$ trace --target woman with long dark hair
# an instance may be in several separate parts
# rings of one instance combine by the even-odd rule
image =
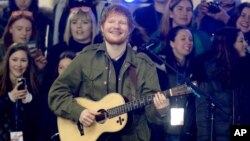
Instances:
[[[199,70],[197,74],[199,74],[199,86],[204,93],[209,96],[201,95],[201,98],[197,98],[196,103],[196,113],[197,135],[197,139],[200,141],[210,140],[211,134],[211,130],[213,134],[212,140],[227,141],[229,140],[230,129],[230,125],[236,123],[238,119],[236,114],[238,109],[237,104],[237,97],[241,94],[241,90],[244,74],[244,69],[242,67],[242,59],[246,57],[247,54],[246,51],[247,44],[242,32],[238,29],[231,27],[225,27],[216,33],[212,44],[211,51],[206,54],[202,57],[204,59],[196,59],[202,62],[199,66]],[[216,108],[212,111],[210,102],[208,97],[212,97],[212,102],[216,104]],[[214,115],[212,123],[211,119],[211,114]]]
[[[231,26],[235,27],[241,30],[244,34],[246,40],[247,40],[249,47],[250,45],[250,3],[248,2],[244,2],[237,6],[234,13],[230,19],[228,25]]]
[[[169,89],[186,83],[187,79],[189,79],[193,72],[194,62],[193,64],[195,54],[194,50],[194,46],[193,35],[190,29],[186,27],[182,26],[178,26],[173,28],[169,31],[168,39],[166,42],[165,59],[167,64],[166,69],[167,70],[166,75],[162,76],[161,81],[165,81],[161,85],[163,90]],[[189,140],[195,141],[196,137],[195,113],[195,98],[193,94],[177,96],[170,97],[170,109],[168,115],[169,118],[164,125],[164,135],[165,141],[191,141]],[[173,120],[179,118],[178,124],[173,123]],[[177,115],[178,112],[180,112],[180,115]]]
[[[163,15],[160,26],[158,31],[153,34],[151,38],[160,40],[161,44],[153,50],[156,54],[158,54],[162,55],[166,47],[166,42],[168,39],[169,31],[173,28],[177,27],[178,26],[186,26],[190,28],[193,34],[194,41],[195,47],[194,51],[196,56],[200,55],[207,51],[211,42],[209,39],[209,36],[205,33],[196,29],[192,28],[193,8],[193,4],[192,0],[173,0],[169,1],[166,7],[165,13]]]
[[[1,65],[0,76],[0,121],[0,134],[1,132],[0,140],[10,141],[10,134],[13,132],[18,131],[23,133],[23,140],[28,141],[33,141],[36,139],[37,129],[37,125],[39,117],[36,116],[39,114],[38,96],[39,88],[39,84],[35,74],[35,70],[32,57],[30,56],[29,51],[26,45],[18,43],[13,43],[8,49],[5,56],[4,60]],[[22,89],[18,86],[23,85],[17,80],[21,78],[25,79],[24,87]]]

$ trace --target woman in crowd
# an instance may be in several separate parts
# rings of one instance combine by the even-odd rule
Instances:
[[[47,69],[48,71],[46,77],[49,77],[45,79],[47,80],[46,84],[50,86],[48,86],[49,88],[53,81],[51,78],[52,74],[53,76],[53,71],[51,70],[55,70],[55,67],[58,63],[58,59],[60,54],[65,51],[71,51],[75,53],[79,53],[82,49],[91,44],[93,44],[96,33],[96,21],[93,13],[90,7],[76,7],[72,9],[71,10],[70,15],[69,15],[66,26],[64,36],[64,42],[60,42],[56,45],[52,47],[48,50],[48,57],[47,55],[48,61]]]
[[[169,31],[173,28],[177,26],[183,26],[192,27],[193,7],[193,2],[190,0],[173,0],[168,3],[166,7],[166,11],[163,16],[161,24],[158,32],[155,33],[156,38],[160,40],[162,44],[153,51],[160,54],[161,54],[160,51],[165,49],[166,45],[166,41],[168,40]],[[209,41],[209,36],[205,33],[204,32],[193,29],[192,30],[195,47],[195,54],[196,56],[200,55],[206,51],[211,43],[210,39]]]
[[[57,43],[59,42],[63,42],[64,40],[64,36],[68,19],[69,16],[71,12],[71,8],[72,9],[76,7],[81,7],[83,6],[90,7],[92,12],[94,15],[96,21],[98,20],[97,7],[97,0],[86,0],[82,1],[72,0],[66,0],[64,9],[63,10],[61,14],[61,16],[59,20],[58,18],[58,23],[55,23],[56,29],[57,27],[57,31],[58,32],[54,33],[54,38],[57,40],[53,42]],[[61,13],[56,12],[55,15],[55,16]]]
[[[2,20],[3,20],[2,25],[5,28],[8,23],[9,17],[11,16],[12,12],[22,10],[31,12],[33,15],[34,21],[36,26],[37,34],[37,43],[38,45],[42,50],[44,52],[46,48],[45,40],[46,36],[46,31],[47,25],[48,25],[52,24],[52,20],[43,14],[39,8],[38,0],[24,0],[26,1],[20,0],[8,0],[8,7],[4,9]],[[47,41],[48,43],[48,40]]]
[[[231,26],[233,26],[239,29],[244,33],[245,37],[245,38],[248,42],[249,46],[250,44],[250,3],[248,2],[243,2],[245,3],[241,3],[235,10],[235,12],[229,21],[228,25]]]
[[[29,44],[30,41],[37,41],[36,36],[36,32],[35,23],[31,12],[27,11],[14,11],[12,13],[4,32],[2,40],[2,45],[0,48],[0,55],[1,61],[5,53],[5,52],[9,46],[13,43],[24,43]],[[47,62],[46,58],[43,54],[41,50],[34,43],[35,49],[34,53],[32,50],[32,56],[34,60],[36,66],[38,70],[41,70],[46,66]]]
[[[179,85],[185,84],[190,75],[192,74],[194,54],[194,49],[193,36],[190,29],[186,27],[180,26],[171,29],[169,33],[168,38],[166,45],[165,55],[168,66],[166,66],[167,70],[167,74],[161,79],[164,79],[164,89],[169,89]],[[178,96],[170,97],[170,111],[168,116],[169,118],[167,122],[164,126],[164,133],[163,135],[164,141],[195,141],[196,137],[195,112],[195,100],[193,95],[184,95]],[[172,120],[177,118],[177,117],[181,118],[181,124],[173,125]],[[181,111],[183,115],[175,115],[175,113]],[[178,110],[174,112],[172,110]],[[156,133],[158,136],[160,135]]]
[[[5,29],[4,35],[3,35],[2,39],[1,54],[1,58],[4,57],[5,51],[11,44],[15,42],[22,43],[26,43],[30,40],[35,40],[36,36],[36,31],[34,26],[32,25],[35,25],[32,15],[33,15],[31,12],[27,11],[15,11],[17,12],[13,12]]]
[[[242,3],[237,7],[235,12],[229,22],[229,25],[233,26],[241,30],[245,36],[246,41],[247,39],[248,45],[248,49],[247,47],[248,53],[246,59],[242,59],[244,63],[240,69],[242,70],[241,74],[244,74],[244,77],[242,77],[242,81],[241,82],[243,83],[242,92],[240,96],[239,97],[239,101],[242,101],[239,103],[238,114],[239,114],[238,118],[238,122],[241,124],[250,124],[250,119],[249,103],[250,98],[248,92],[249,94],[250,80],[250,76],[249,74],[250,70],[245,66],[249,66],[250,60],[249,61],[250,45],[250,4],[249,2],[245,2],[243,3]]]
[[[166,62],[171,66],[167,66],[167,75],[165,81],[165,85],[167,89],[186,83],[187,79],[191,80],[190,76],[192,75],[194,67],[194,63],[193,63],[195,55],[194,48],[194,41],[193,36],[191,30],[186,27],[178,26],[170,30],[167,43],[166,52]],[[183,116],[179,115],[174,115],[174,111],[171,111],[170,116],[172,119],[169,119],[168,123],[165,128],[166,136],[166,141],[191,141],[189,140],[195,141],[196,139],[195,111],[195,99],[194,95],[187,95],[172,97],[170,97],[170,110],[177,108],[177,110],[183,109]],[[172,125],[171,120],[177,117],[182,117],[183,124],[176,125]]]
[[[196,99],[196,109],[197,139],[200,141],[214,140],[221,141],[228,141],[230,132],[230,124],[236,124],[237,120],[237,113],[238,108],[237,105],[239,104],[237,98],[241,93],[243,78],[250,75],[245,75],[245,69],[247,64],[244,64],[244,59],[246,56],[246,50],[247,44],[244,37],[242,32],[238,29],[230,27],[227,27],[220,30],[215,34],[211,49],[211,51],[206,53],[202,58],[196,60],[201,60],[199,67],[200,68],[196,68],[199,75],[199,80],[198,84],[202,91],[206,95],[201,95],[201,97]],[[211,121],[211,113],[214,117]],[[214,139],[210,139],[211,135],[213,135],[212,138]]]
[[[162,57],[164,61],[166,53],[167,44],[169,33],[170,30],[178,26],[184,26],[191,27],[192,22],[193,10],[193,4],[191,0],[173,0],[168,3],[166,7],[166,11],[163,16],[161,25],[159,31],[155,33],[151,40],[155,41],[155,45],[156,47],[151,51],[155,54],[159,56],[157,57]],[[194,43],[194,47],[193,51],[195,52],[195,56],[198,56],[202,54],[208,50],[210,46],[211,42],[209,39],[209,37],[206,33],[190,28],[192,32]],[[165,82],[164,78],[166,74],[166,68],[159,66],[161,67],[157,67],[157,71],[161,87],[161,89],[165,90]]]
[[[5,57],[1,65],[0,78],[1,79],[0,84],[0,131],[1,137],[0,135],[0,140],[6,141],[10,141],[10,133],[16,131],[23,131],[23,140],[28,141],[34,141],[37,134],[37,124],[39,120],[39,112],[40,114],[39,107],[38,99],[39,93],[38,95],[39,90],[38,89],[39,85],[35,75],[35,71],[32,57],[30,56],[29,51],[26,45],[18,43],[13,43],[8,49]],[[24,89],[19,89],[20,84],[18,81],[19,78],[25,78],[26,81]]]

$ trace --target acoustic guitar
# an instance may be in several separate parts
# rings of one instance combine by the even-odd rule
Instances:
[[[110,93],[104,97],[99,101],[94,101],[84,98],[77,97],[76,100],[81,106],[91,110],[100,112],[101,114],[96,117],[96,121],[91,127],[87,127],[83,129],[83,134],[79,130],[79,125],[78,125],[70,120],[60,117],[58,117],[58,127],[60,139],[62,141],[96,141],[104,133],[112,133],[117,132],[123,129],[127,123],[128,119],[128,115],[127,113],[143,107],[152,103],[153,103],[153,95],[149,95],[135,100],[134,101],[126,102],[124,98],[121,94],[115,93]],[[163,94],[168,97],[171,96],[177,96],[192,93],[192,89],[185,84],[163,91]],[[191,82],[195,85],[196,85],[196,82]]]

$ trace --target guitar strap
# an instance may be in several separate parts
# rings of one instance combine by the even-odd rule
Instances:
[[[136,67],[131,65],[129,69],[130,84],[132,95],[131,96],[131,100],[135,100],[136,98],[136,89],[137,85],[136,72]]]

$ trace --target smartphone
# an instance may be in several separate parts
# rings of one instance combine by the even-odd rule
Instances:
[[[16,81],[19,83],[21,83],[18,87],[17,89],[20,90],[24,90],[25,88],[26,83],[26,79],[24,78],[20,78]]]
[[[37,48],[36,41],[32,40],[33,41],[29,41],[27,44],[27,46],[28,46],[31,57],[35,58],[37,55],[37,51],[38,49]]]

